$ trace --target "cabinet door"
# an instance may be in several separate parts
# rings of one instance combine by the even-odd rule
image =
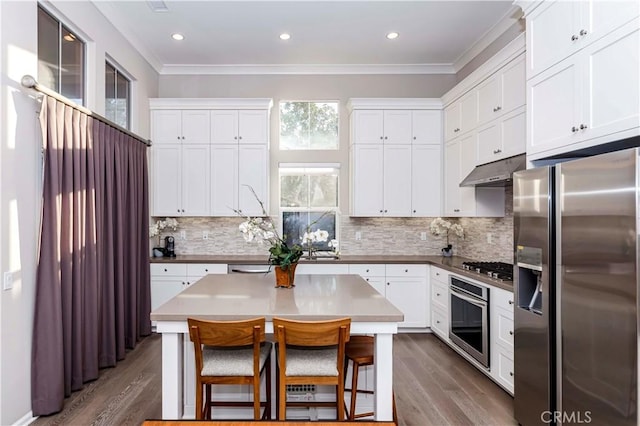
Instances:
[[[351,212],[352,216],[381,216],[383,213],[383,145],[357,144],[352,146],[352,179],[351,194],[352,204]]]
[[[446,216],[456,217],[460,215],[460,194],[459,190],[460,176],[460,139],[456,139],[445,146],[444,161],[444,196],[445,204],[444,208]]]
[[[527,21],[526,41],[527,49],[527,75],[529,79],[574,53],[580,46],[579,33],[581,6],[579,1],[564,1],[556,0],[545,2],[533,10]]]
[[[501,72],[501,98],[498,107],[500,107],[498,112],[502,114],[507,113],[526,104],[526,86],[525,63],[524,54],[510,62]]]
[[[526,153],[526,114],[525,109],[523,106],[522,108],[506,115],[502,118],[501,123],[502,154],[495,159],[510,157],[516,155]]]
[[[238,111],[234,110],[213,110],[211,113],[211,144],[238,144]]]
[[[211,190],[210,194],[211,204],[211,216],[235,216],[233,209],[238,209],[238,145],[211,145]]]
[[[239,123],[238,132],[239,143],[244,144],[268,144],[268,115],[267,111],[261,110],[241,110],[238,114],[238,119]]]
[[[153,154],[153,169],[154,201],[153,216],[176,216],[181,215],[181,191],[182,187],[181,183],[182,175],[181,144],[154,145],[152,148]]]
[[[412,144],[420,144],[441,145],[442,139],[442,114],[440,110],[414,110],[412,113]]]
[[[355,110],[352,114],[352,144],[382,144],[384,136],[383,121],[383,111],[379,110]]]
[[[478,122],[477,92],[473,90],[460,99],[460,130],[458,134],[462,134],[473,129],[477,126]]]
[[[411,181],[411,192],[412,216],[417,217],[436,217],[442,215],[442,194],[441,190],[442,186],[442,157],[440,145],[413,145],[411,157],[412,162],[411,169],[412,176]]]
[[[527,139],[527,154],[531,155],[566,146],[576,142],[580,137],[573,129],[579,127],[580,123],[581,84],[582,74],[577,64],[572,60],[567,60],[549,69],[527,82],[528,98],[527,130],[529,133]]]
[[[583,37],[585,45],[596,41],[633,19],[640,15],[640,3],[636,0],[610,0],[606,1],[596,0],[590,0],[582,2],[584,11],[582,17],[582,22],[580,28],[586,30],[587,34]]]
[[[477,136],[474,132],[469,135],[461,138],[460,143],[460,174],[458,178],[458,183],[460,182],[474,169],[477,161]],[[458,190],[460,202],[460,210],[459,214],[462,216],[475,216],[476,212],[476,192],[474,187],[461,187],[458,185]]]
[[[210,198],[210,149],[209,145],[198,145],[184,144],[182,148],[182,214],[188,216],[208,216],[210,208],[209,200]]]
[[[151,310],[153,311],[181,292],[186,286],[186,277],[163,277],[161,278],[151,277],[150,283],[151,303]]]
[[[365,279],[377,292],[383,296],[385,296],[386,292],[386,285],[385,278],[383,277],[367,277],[363,279]]]
[[[637,129],[640,123],[639,109],[640,105],[640,65],[638,52],[640,52],[640,34],[638,20],[635,20],[585,48],[580,53],[580,66],[587,75],[583,80],[585,86],[583,91],[587,94],[580,105],[582,118],[579,124],[583,124],[588,128],[580,133],[583,139],[601,138],[631,129]],[[612,137],[608,140],[615,140],[620,137]]]
[[[210,110],[186,110],[182,112],[182,142],[192,144],[210,144]]]
[[[405,110],[385,110],[383,115],[384,117],[384,144],[410,144],[412,140],[412,116],[411,111]]]
[[[163,144],[173,144],[181,142],[182,131],[181,126],[181,110],[154,110],[152,113],[152,141],[154,145]]]
[[[477,134],[478,164],[483,164],[495,161],[502,152],[503,146],[502,148],[501,125],[501,120],[496,120],[478,129]]]
[[[269,212],[268,203],[269,159],[267,145],[240,145],[238,157],[238,186],[239,190],[238,201],[239,208],[244,215],[261,216],[263,212],[258,202],[247,186],[252,187],[258,198],[262,201],[267,212]]]
[[[500,114],[501,98],[501,72],[499,71],[493,75],[479,85],[477,89],[478,109],[478,120],[479,124],[483,124],[492,120]]]
[[[460,128],[460,102],[455,102],[444,109],[445,142],[455,138],[459,134]]]
[[[427,302],[427,282],[425,278],[386,277],[387,283],[385,297],[404,314],[404,321],[398,324],[401,327],[428,327],[430,318],[430,307]]]
[[[383,203],[385,216],[402,217],[407,217],[411,216],[412,177],[411,168],[412,145],[390,145],[384,144],[384,149],[383,172],[384,176],[383,187]]]

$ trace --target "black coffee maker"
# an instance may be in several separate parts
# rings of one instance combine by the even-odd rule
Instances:
[[[175,250],[175,240],[173,236],[167,236],[165,237],[165,241],[164,256],[167,257],[176,257]]]

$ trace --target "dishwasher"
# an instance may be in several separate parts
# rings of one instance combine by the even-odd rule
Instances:
[[[228,274],[244,273],[245,274],[266,274],[271,272],[271,266],[267,264],[228,264]]]

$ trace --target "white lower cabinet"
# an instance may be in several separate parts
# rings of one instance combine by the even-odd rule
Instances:
[[[446,342],[449,342],[449,315],[448,278],[448,273],[441,269],[432,266],[430,271],[431,299],[431,330],[442,339]]]
[[[401,328],[424,328],[428,327],[431,319],[429,301],[429,279],[427,271],[428,265],[408,264],[351,264],[348,273],[361,275],[373,287],[386,298],[404,314],[404,321],[397,325]]]
[[[178,263],[174,264],[156,263],[151,263],[150,268],[151,311],[154,310],[175,296],[187,287],[208,274],[227,274],[227,264],[192,264]]]
[[[493,287],[490,290],[490,369],[491,377],[504,388],[513,395],[514,389],[514,348],[513,344],[514,324],[513,320],[514,318],[514,297],[512,292]]]

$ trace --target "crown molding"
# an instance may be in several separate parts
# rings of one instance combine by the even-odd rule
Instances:
[[[347,103],[346,106],[349,112],[355,109],[402,109],[404,110],[409,109],[413,110],[426,109],[443,109],[443,104],[441,98],[350,98]]]
[[[442,96],[443,105],[446,106],[460,97],[489,76],[508,63],[525,53],[525,33],[521,33],[501,50],[481,65],[464,79]]]
[[[375,74],[455,74],[454,67],[450,64],[320,64],[266,64],[262,65],[252,64],[226,65],[167,65],[163,66],[160,72],[161,75],[352,75]]]
[[[269,98],[149,98],[149,106],[150,110],[175,109],[179,109],[183,110],[190,109],[264,109],[270,110],[273,105],[273,99]]]
[[[90,0],[99,12],[109,21],[116,31],[122,35],[132,46],[149,64],[159,75],[163,66],[160,60],[148,49],[144,45],[127,26],[123,25],[124,20],[120,19],[120,13],[111,2],[95,0]]]
[[[456,74],[466,65],[477,56],[493,42],[512,26],[522,15],[522,9],[518,6],[514,5],[509,9],[501,19],[457,59],[454,61],[453,66]],[[519,17],[514,20],[513,15]]]

